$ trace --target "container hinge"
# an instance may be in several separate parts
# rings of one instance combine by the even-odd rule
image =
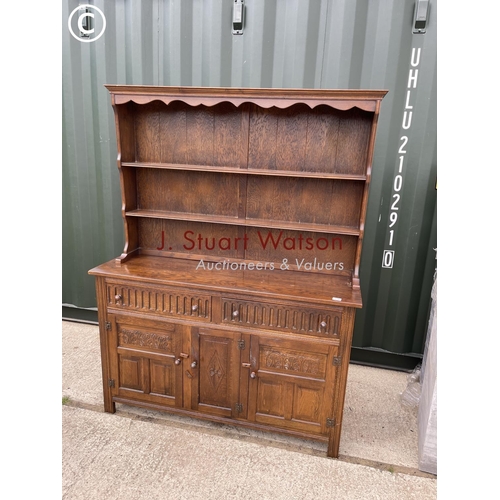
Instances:
[[[107,330],[111,330],[111,324],[108,320],[106,323],[105,321],[105,329]]]
[[[237,403],[236,402],[235,407],[236,412],[240,413],[243,412],[243,405],[241,403]]]
[[[340,366],[341,364],[341,362],[342,358],[340,357],[334,357],[332,361],[332,365],[335,366]]]
[[[238,349],[243,350],[245,349],[245,340],[239,340],[238,343]]]
[[[115,387],[115,383],[114,379],[109,379],[108,381],[108,385],[109,387],[113,387],[113,388]]]
[[[326,421],[326,427],[329,428],[335,427],[335,418],[327,418]]]

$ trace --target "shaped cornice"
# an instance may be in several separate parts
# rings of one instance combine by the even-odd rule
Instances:
[[[119,85],[104,85],[112,95],[114,105],[119,105],[131,102],[138,104],[147,104],[154,101],[160,101],[167,105],[175,101],[185,102],[191,106],[214,106],[221,103],[228,102],[238,107],[246,103],[252,103],[263,108],[275,107],[285,109],[296,104],[305,104],[312,109],[320,105],[325,105],[338,110],[344,111],[355,107],[365,111],[374,112],[387,91],[383,90],[341,90],[319,89],[284,89],[201,87],[175,87],[153,86]]]

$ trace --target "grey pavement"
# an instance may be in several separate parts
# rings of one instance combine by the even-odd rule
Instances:
[[[407,385],[407,373],[350,364],[339,459],[326,458],[326,444],[292,438],[272,433],[264,433],[121,405],[115,414],[107,414],[103,410],[98,326],[63,321],[62,328],[62,426],[62,488],[64,500],[152,499],[190,500],[235,499],[270,500],[337,499],[424,500],[437,498],[437,477],[418,470],[417,409],[402,404],[401,395]]]

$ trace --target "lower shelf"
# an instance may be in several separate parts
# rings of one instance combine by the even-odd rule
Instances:
[[[228,225],[275,229],[308,232],[315,232],[328,234],[360,236],[360,231],[359,227],[355,227],[342,225],[287,221],[283,220],[248,218],[241,218],[226,216],[196,213],[186,213],[162,210],[142,209],[135,209],[125,212],[126,217],[134,217],[184,221],[200,222],[224,225]]]

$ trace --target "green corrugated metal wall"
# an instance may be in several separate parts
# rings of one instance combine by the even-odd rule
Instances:
[[[124,245],[113,114],[104,83],[211,86],[384,89],[390,90],[383,102],[377,137],[361,267],[364,308],[357,313],[352,359],[367,363],[406,368],[414,366],[423,351],[436,253],[436,0],[431,0],[426,34],[412,33],[414,0],[246,0],[244,35],[231,35],[232,0],[124,0],[87,2],[102,10],[107,22],[102,37],[86,44],[71,36],[67,21],[79,2],[71,0],[64,4],[62,15],[63,69],[63,316],[94,321],[96,304],[93,278],[87,275],[87,270],[120,254]],[[94,26],[97,34],[102,24],[97,13]],[[391,255],[387,250],[395,253],[392,267],[382,267],[383,261],[390,265]]]

